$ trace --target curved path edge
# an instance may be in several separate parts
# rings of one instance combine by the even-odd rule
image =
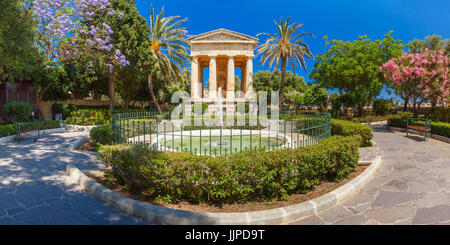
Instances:
[[[382,158],[379,154],[369,166],[359,175],[344,185],[326,194],[308,201],[283,207],[266,210],[247,212],[219,213],[199,212],[172,209],[137,201],[114,192],[103,186],[87,176],[80,170],[72,164],[68,164],[66,168],[66,174],[71,181],[77,184],[83,189],[98,199],[128,214],[136,216],[146,220],[160,224],[179,225],[227,225],[284,224],[295,221],[316,214],[321,211],[331,207],[343,200],[363,187],[374,175],[382,162]],[[82,137],[71,144],[68,148],[68,150],[76,149],[82,142],[86,141],[86,137]]]

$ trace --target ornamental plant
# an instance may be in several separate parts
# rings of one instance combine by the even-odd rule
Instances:
[[[390,81],[392,86],[396,91],[396,93],[413,99],[415,117],[417,114],[416,103],[420,109],[421,102],[430,101],[440,103],[447,103],[450,92],[449,69],[449,60],[442,49],[438,51],[426,49],[420,53],[403,53],[400,57],[391,59],[380,67],[380,71],[384,72],[384,77]]]

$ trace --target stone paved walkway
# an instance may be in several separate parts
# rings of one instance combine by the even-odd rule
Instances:
[[[450,224],[450,144],[431,139],[427,142],[422,141],[423,137],[417,136],[406,137],[404,133],[387,130],[374,126],[375,143],[383,152],[383,163],[373,179],[357,193],[352,195],[341,203],[316,215],[298,221],[292,224]]]
[[[127,215],[97,200],[76,186],[67,183],[64,174],[67,163],[72,163],[81,169],[98,169],[102,167],[93,153],[79,152],[67,152],[63,150],[76,138],[80,136],[80,132],[55,133],[41,138],[35,143],[33,138],[24,140],[19,144],[13,142],[6,144],[0,144],[0,225],[11,224],[131,224],[144,224],[148,223],[135,217]]]

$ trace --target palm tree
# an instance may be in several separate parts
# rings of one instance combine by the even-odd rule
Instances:
[[[275,69],[278,69],[281,60],[281,84],[279,94],[279,108],[281,109],[283,98],[283,93],[285,78],[286,66],[290,64],[295,74],[295,66],[300,65],[306,72],[306,64],[304,56],[315,59],[308,46],[301,37],[306,36],[310,36],[314,37],[314,35],[310,33],[303,33],[295,34],[295,32],[304,24],[296,23],[289,24],[290,17],[284,22],[281,16],[279,23],[275,21],[278,33],[274,34],[274,35],[266,33],[260,33],[256,36],[262,35],[266,35],[268,36],[265,42],[257,47],[259,56],[261,54],[259,65],[263,64],[267,62],[267,66],[271,66],[275,63]]]
[[[187,18],[182,19],[178,16],[162,17],[164,9],[164,6],[156,17],[155,17],[153,6],[151,6],[150,29],[150,51],[156,62],[154,65],[160,72],[166,81],[181,80],[183,76],[183,74],[179,66],[184,68],[188,67],[188,63],[190,60],[187,50],[188,43],[185,38],[187,34],[185,27],[181,27],[180,25],[187,21]],[[162,113],[153,90],[152,77],[151,72],[148,77],[148,86],[150,94],[155,105],[159,112]]]

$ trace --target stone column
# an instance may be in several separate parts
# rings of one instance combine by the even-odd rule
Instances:
[[[192,59],[191,64],[191,98],[193,99],[198,98],[198,69],[199,65],[198,62],[198,58],[194,56]]]
[[[199,70],[198,68],[198,78],[199,76],[198,85],[198,92],[199,98],[203,98],[203,66],[202,68],[201,64],[199,60],[198,66]]]
[[[246,66],[245,61],[244,59],[244,64],[242,64],[241,69],[241,84],[240,89],[245,95],[246,89]]]
[[[246,59],[246,67],[245,74],[246,79],[245,86],[245,97],[248,98],[248,97],[253,91],[253,78],[252,80],[253,72],[253,61],[252,63],[253,56],[247,56]]]
[[[209,71],[209,98],[215,99],[217,94],[217,85],[216,60],[216,56],[210,56]]]
[[[227,92],[226,97],[230,99],[233,99],[234,97],[235,83],[235,70],[234,57],[232,56],[228,56],[228,60],[227,71],[228,69],[227,78]]]

